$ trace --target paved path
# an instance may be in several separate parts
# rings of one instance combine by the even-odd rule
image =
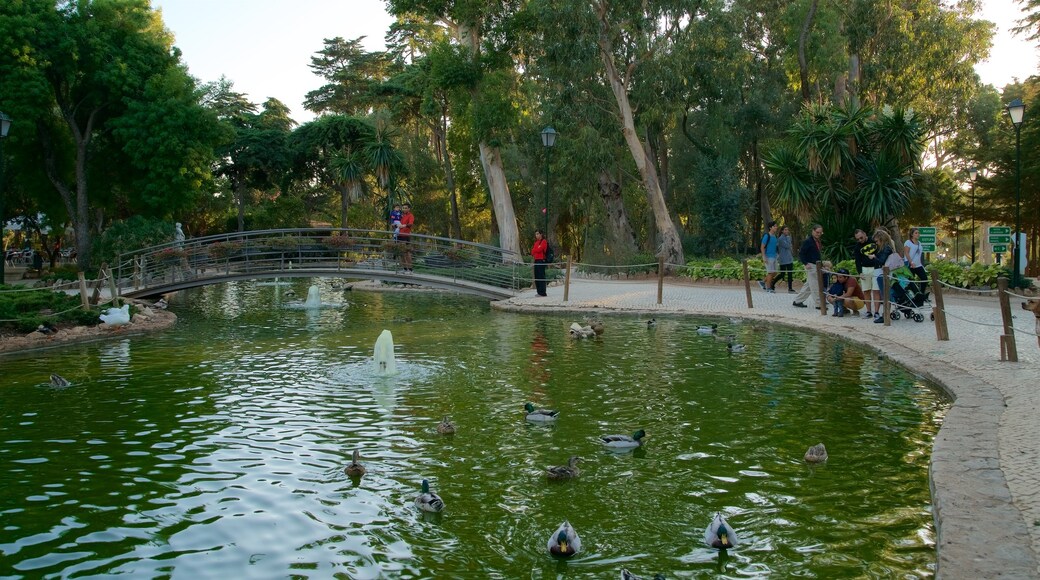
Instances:
[[[946,297],[946,312],[966,320],[948,317],[949,341],[939,342],[926,310],[924,324],[899,319],[887,327],[862,318],[821,316],[819,310],[794,308],[791,294],[753,291],[754,309],[748,309],[744,286],[665,284],[662,304],[658,306],[656,281],[629,282],[572,280],[567,303],[563,301],[563,286],[549,287],[547,299],[536,297],[533,290],[495,305],[508,310],[577,310],[738,316],[838,335],[883,352],[888,357],[942,386],[954,401],[935,440],[930,465],[933,508],[937,527],[937,576],[944,578],[1040,578],[1040,416],[1040,348],[1035,337],[1017,332],[1019,363],[999,361],[1000,312],[995,295],[980,297]],[[1034,315],[1020,307],[1020,300],[1011,299],[1016,329],[1035,331]]]

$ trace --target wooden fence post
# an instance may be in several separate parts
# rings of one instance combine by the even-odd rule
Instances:
[[[816,261],[816,272],[818,296],[817,295],[818,305],[821,315],[826,316],[827,312],[827,305],[825,295],[826,290],[823,283],[824,275],[821,261]]]
[[[659,255],[658,262],[658,275],[657,298],[657,304],[661,306],[663,299],[663,286],[665,270],[664,266],[665,264],[664,257]]]
[[[135,290],[140,288],[141,284],[141,269],[140,256],[133,256],[133,285]]]
[[[84,273],[81,271],[77,271],[77,276],[79,283],[79,287],[81,299],[81,303],[84,310],[90,310],[90,304],[87,289],[86,281]]]
[[[883,310],[883,314],[884,326],[891,326],[891,307],[890,296],[891,282],[889,277],[890,275],[890,271],[889,267],[885,266],[882,268],[883,274],[882,290]]]
[[[569,289],[571,276],[572,260],[572,252],[568,252],[567,259],[565,275],[565,280],[563,301],[566,302],[569,300]]]
[[[931,283],[934,300],[932,312],[938,341],[949,341],[949,337],[941,286],[938,279],[938,275],[936,269],[930,272]]]
[[[998,293],[1003,323],[1004,333],[1003,338],[1005,342],[1007,354],[1007,359],[1011,362],[1018,362],[1016,341],[1010,305],[1009,297],[1007,293],[1009,282],[1006,277],[999,277],[997,282],[999,291]]]
[[[753,309],[753,299],[750,284],[750,280],[749,269],[747,259],[743,259],[742,262],[743,279],[745,287],[747,305],[749,309]]]

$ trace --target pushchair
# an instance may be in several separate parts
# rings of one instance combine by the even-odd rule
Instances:
[[[898,275],[892,282],[890,288],[890,299],[894,307],[890,315],[891,319],[898,320],[902,317],[913,320],[919,323],[924,321],[924,315],[917,311],[929,300],[926,283],[915,279],[910,279]]]

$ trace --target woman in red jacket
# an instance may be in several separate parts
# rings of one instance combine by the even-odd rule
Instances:
[[[548,249],[548,243],[541,230],[535,230],[535,240],[531,250],[531,254],[534,261],[534,276],[537,294],[538,296],[543,297],[547,296],[546,291],[547,280],[546,279],[546,256]]]

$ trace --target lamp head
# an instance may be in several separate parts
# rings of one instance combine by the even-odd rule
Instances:
[[[550,148],[554,146],[558,133],[550,125],[542,130],[541,135],[544,148],[545,147]]]
[[[7,115],[1,112],[0,113],[0,138],[6,138],[8,134],[12,121],[12,119]]]
[[[978,175],[978,171],[977,167],[972,166],[968,170],[969,179],[973,182],[976,180]]]
[[[1023,121],[1024,116],[1025,106],[1021,99],[1017,98],[1006,106],[1006,110],[1013,124],[1016,128],[1020,126]]]

